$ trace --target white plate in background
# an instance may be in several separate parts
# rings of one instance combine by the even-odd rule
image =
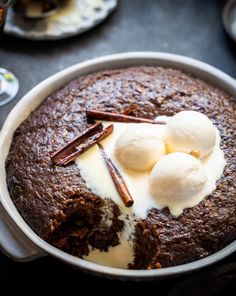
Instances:
[[[67,0],[65,5],[61,8],[53,15],[43,19],[37,20],[28,20],[21,17],[14,13],[12,7],[10,7],[5,27],[4,29],[5,33],[19,37],[32,40],[55,40],[70,37],[85,32],[103,21],[117,6],[117,0]]]

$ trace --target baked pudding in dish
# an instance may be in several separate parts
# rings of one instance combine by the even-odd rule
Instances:
[[[79,78],[71,82],[47,98],[16,130],[6,164],[8,188],[12,199],[24,219],[41,238],[64,251],[93,262],[120,268],[145,269],[160,268],[182,264],[194,261],[214,253],[233,241],[236,237],[235,162],[236,121],[235,116],[235,103],[226,93],[215,87],[178,70],[166,68],[144,66],[122,69],[105,71]]]

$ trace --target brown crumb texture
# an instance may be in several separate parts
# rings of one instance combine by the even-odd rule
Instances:
[[[190,209],[186,209],[182,215],[175,219],[167,209],[161,210],[152,209],[145,220],[137,221],[135,237],[135,259],[129,268],[161,268],[193,261],[213,253],[227,245],[236,238],[236,121],[236,104],[225,92],[209,84],[177,70],[149,67],[137,67],[106,71],[79,78],[73,81],[50,96],[23,122],[15,132],[9,154],[6,162],[7,182],[11,197],[22,216],[38,235],[49,242],[67,252],[80,257],[89,253],[89,247],[105,250],[119,243],[118,234],[124,224],[119,218],[119,209],[114,203],[94,195],[86,186],[77,166],[73,164],[63,167],[53,165],[50,155],[69,142],[90,125],[86,120],[85,109],[97,109],[113,112],[125,112],[134,106],[133,115],[153,119],[158,115],[173,115],[182,110],[195,110],[203,113],[211,119],[221,132],[222,146],[227,162],[223,177],[217,182],[217,189],[198,205]]]

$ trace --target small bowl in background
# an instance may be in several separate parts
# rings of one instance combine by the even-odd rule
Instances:
[[[223,21],[223,25],[226,32],[231,39],[232,41],[236,43],[236,0],[231,0],[229,1],[228,1],[223,10],[222,21]]]

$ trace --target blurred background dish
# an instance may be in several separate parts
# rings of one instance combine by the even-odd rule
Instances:
[[[44,18],[53,15],[58,11],[60,2],[62,3],[62,1],[58,0],[14,0],[13,3],[13,11],[22,17],[33,20]]]
[[[6,104],[12,100],[15,96],[17,93],[19,88],[19,84],[18,80],[15,76],[14,74],[3,68],[0,68],[0,107]]]
[[[229,36],[232,40],[232,41],[236,42],[236,0],[230,0],[232,1],[228,1],[224,8],[223,13],[223,23],[225,30]]]
[[[0,39],[1,37],[3,32],[3,28],[5,24],[6,18],[7,13],[9,5],[10,5],[10,0],[0,0]]]
[[[15,36],[32,40],[52,40],[61,39],[79,34],[88,30],[101,22],[114,10],[117,5],[118,0],[71,0],[67,1],[63,1],[59,8],[54,14],[45,18],[39,18],[35,20],[23,18],[19,14],[15,13],[12,7],[9,10],[8,18],[4,29],[5,33],[10,34]]]
[[[3,106],[8,103],[15,97],[17,93],[19,88],[19,84],[18,80],[12,73],[7,70],[3,68],[0,68],[0,107]],[[4,40],[3,39],[3,32],[5,24],[7,14],[10,3],[10,0],[0,0],[0,40],[1,44]]]

